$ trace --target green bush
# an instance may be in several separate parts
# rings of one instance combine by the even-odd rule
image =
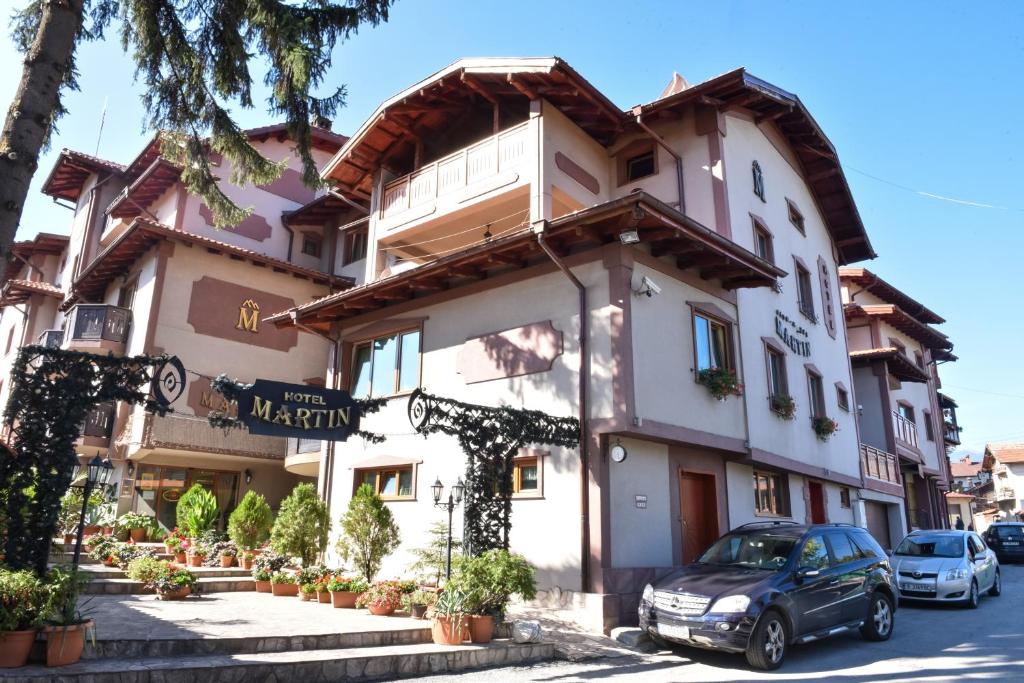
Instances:
[[[536,597],[534,569],[523,556],[501,549],[492,549],[478,556],[460,558],[456,564],[451,581],[446,584],[445,591],[456,591],[465,595],[467,609],[475,614],[492,614],[496,616],[503,614],[512,595],[521,595],[526,601]]]
[[[301,558],[303,566],[311,565],[325,548],[330,526],[329,512],[326,503],[321,500],[312,484],[305,483],[298,485],[282,503],[271,533],[271,544],[275,551],[285,556]]]
[[[151,556],[143,556],[130,561],[127,568],[127,576],[131,579],[149,585],[153,583],[168,567],[168,563]]]
[[[397,548],[400,542],[399,529],[393,518],[391,511],[369,485],[363,484],[357,489],[356,493],[350,501],[348,509],[341,519],[342,535],[338,542],[337,548],[342,558],[346,563],[351,562],[367,581],[372,582],[374,576],[379,572],[383,559]]]
[[[439,586],[442,578],[445,574],[447,565],[447,543],[448,527],[446,523],[438,521],[432,524],[427,533],[427,545],[412,550],[412,554],[416,559],[409,569],[424,582],[434,586]],[[457,537],[452,537],[451,548],[453,556],[459,555],[462,547],[461,540]]]
[[[195,538],[214,527],[219,513],[215,495],[208,491],[200,484],[196,482],[178,501],[176,511],[177,528],[185,530],[189,537]]]
[[[116,520],[116,528],[129,530],[136,529],[151,529],[156,522],[154,517],[138,513],[128,512]]]
[[[41,619],[43,607],[46,599],[45,585],[29,570],[15,571],[0,568],[0,631],[11,631],[31,629],[38,625]]]
[[[45,582],[45,600],[42,611],[42,617],[48,623],[53,625],[64,626],[84,623],[85,619],[79,608],[78,599],[81,592],[89,581],[89,575],[85,572],[74,570],[69,567],[54,567],[48,572]]]
[[[249,549],[255,548],[268,538],[273,522],[273,516],[270,506],[262,495],[250,490],[245,495],[239,504],[231,514],[228,523],[228,535],[240,548]]]

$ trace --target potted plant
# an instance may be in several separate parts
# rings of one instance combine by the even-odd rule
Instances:
[[[80,592],[89,579],[87,574],[63,567],[54,567],[47,575],[45,588],[46,596],[43,613],[46,624],[42,630],[46,637],[46,666],[51,667],[62,666],[75,663],[80,659],[87,634],[95,641],[94,622],[90,619],[85,618],[79,610],[78,599]]]
[[[446,571],[446,565],[448,542],[448,527],[446,523],[438,521],[432,524],[427,532],[428,539],[425,546],[411,550],[412,555],[416,558],[409,570],[417,576],[423,584],[431,586],[440,586]],[[462,543],[460,538],[454,536],[451,540],[451,549],[454,556],[461,554]]]
[[[380,569],[383,559],[397,548],[400,542],[399,530],[391,511],[369,485],[363,484],[358,488],[341,520],[341,536],[337,544],[338,551],[343,561],[352,563],[367,581],[371,581]]]
[[[271,579],[273,574],[269,569],[256,567],[252,571],[252,576],[255,581],[256,592],[263,593],[272,593]]]
[[[174,554],[174,559],[176,563],[184,565],[188,563],[188,555],[192,545],[191,541],[187,538],[183,538]]]
[[[239,564],[241,569],[246,570],[251,570],[255,559],[255,555],[250,549],[242,552],[239,558]]]
[[[117,543],[109,536],[92,536],[83,543],[90,558],[95,561],[105,563],[111,556],[113,550]]]
[[[295,576],[281,571],[271,574],[271,591],[274,596],[296,597],[299,587]]]
[[[323,604],[328,604],[332,602],[330,590],[328,590],[327,583],[328,577],[324,576],[317,580],[314,585],[318,603]]]
[[[238,551],[232,542],[231,546],[221,548],[219,558],[220,556],[220,564],[222,568],[230,568],[234,564]]]
[[[368,583],[364,580],[360,578],[349,578],[337,575],[327,578],[326,587],[330,595],[332,604],[336,608],[355,608],[360,595],[368,589]]]
[[[186,568],[165,563],[163,570],[156,576],[150,585],[156,590],[159,600],[182,600],[192,593],[198,581],[196,576]]]
[[[256,554],[250,552],[268,538],[273,520],[271,508],[262,495],[250,490],[245,495],[229,517],[227,530],[229,538],[235,543],[238,548],[248,551],[254,556]]]
[[[471,639],[474,643],[486,643],[491,641],[495,619],[503,618],[504,612],[512,596],[518,594],[528,601],[536,596],[534,569],[523,556],[501,549],[493,549],[474,557],[463,558],[458,562],[457,569],[445,590],[457,590],[465,596],[465,607],[471,616],[469,620]]]
[[[730,396],[741,396],[743,392],[743,385],[739,382],[735,371],[728,368],[712,367],[697,372],[697,382],[705,386],[709,392],[716,400],[723,401]]]
[[[200,483],[196,483],[179,498],[176,508],[176,515],[177,527],[185,532],[190,538],[197,539],[205,532],[213,528],[218,518],[219,512],[215,496],[212,492],[207,491]]]
[[[169,555],[177,555],[183,544],[187,539],[176,527],[167,534],[164,540],[165,547]]]
[[[316,585],[312,583],[302,583],[299,588],[299,596],[301,601],[308,601],[315,600],[317,593]]]
[[[207,555],[207,550],[204,545],[196,540],[194,540],[190,545],[190,552],[187,557],[189,567],[202,567]]]
[[[276,552],[291,557],[299,557],[303,566],[310,566],[323,551],[326,545],[330,526],[329,510],[325,501],[320,498],[313,484],[304,483],[298,485],[282,502],[271,532],[271,546]]]
[[[440,645],[460,645],[464,639],[466,628],[466,597],[464,593],[446,586],[445,590],[439,594],[434,606],[434,616],[432,621],[431,630],[433,642]]]
[[[11,571],[0,567],[0,668],[11,668],[23,666],[27,660],[36,637],[38,625],[46,594],[43,584],[29,571]]]
[[[812,428],[819,440],[826,441],[838,430],[838,423],[827,416],[817,416],[812,418]]]
[[[286,558],[270,551],[261,554],[254,560],[251,572],[253,577],[256,582],[256,588],[257,592],[262,592],[271,593],[270,579],[273,574],[281,570],[287,562]]]
[[[776,415],[785,420],[791,420],[795,417],[796,407],[796,403],[792,396],[784,394],[770,396],[770,403],[771,409]]]
[[[402,596],[402,606],[409,611],[412,618],[419,619],[424,619],[428,608],[432,607],[437,601],[437,593],[434,591],[417,590]]]
[[[141,557],[155,557],[154,551],[150,548],[130,542],[116,543],[111,552],[115,564],[122,569],[127,569],[130,563],[134,560]]]
[[[131,540],[137,543],[141,542],[145,540],[147,531],[150,527],[150,523],[151,517],[144,515],[130,512],[123,515],[117,520],[117,526],[122,529],[127,530]]]
[[[162,574],[169,565],[167,562],[148,556],[144,556],[132,560],[128,565],[126,572],[128,578],[151,587],[158,576]]]
[[[116,518],[116,508],[114,504],[102,502],[102,498],[99,503],[94,505],[91,503],[87,508],[86,519],[85,534],[96,534],[105,533],[105,529],[113,526]],[[98,491],[97,494],[102,495]]]
[[[401,607],[403,594],[397,581],[380,581],[373,584],[356,599],[356,607],[366,607],[371,614],[378,616],[389,616],[397,609]]]

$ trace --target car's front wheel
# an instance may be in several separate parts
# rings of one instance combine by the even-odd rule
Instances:
[[[877,592],[872,595],[869,605],[868,616],[860,630],[863,637],[871,641],[884,641],[890,639],[894,623],[894,613],[892,601],[885,593]]]
[[[970,609],[977,609],[979,602],[979,587],[976,579],[972,579],[968,596],[964,602],[963,607]]]
[[[1001,593],[1001,574],[998,568],[995,573],[994,580],[992,585],[988,591],[988,596],[998,597]]]
[[[779,668],[783,662],[789,642],[788,628],[782,615],[777,610],[768,610],[761,616],[750,637],[745,653],[748,663],[754,668],[764,670],[773,670]]]

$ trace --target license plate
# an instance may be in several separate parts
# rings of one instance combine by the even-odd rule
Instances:
[[[686,640],[690,638],[690,631],[689,627],[658,623],[657,628],[659,635],[669,638],[682,639]]]
[[[930,592],[934,592],[935,588],[927,584],[919,583],[900,583],[900,589],[907,591]]]
[[[1021,544],[1017,541],[1004,541],[1003,544],[1005,546],[1018,546]]]

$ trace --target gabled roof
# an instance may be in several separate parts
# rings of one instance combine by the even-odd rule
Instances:
[[[976,476],[981,471],[982,463],[978,462],[951,462],[950,465],[952,477],[964,477],[968,478]]]
[[[875,254],[861,219],[835,149],[820,127],[797,96],[755,77],[740,68],[632,110],[650,121],[656,119],[659,113],[673,111],[696,103],[716,106],[720,108],[740,107],[753,113],[758,121],[771,121],[789,141],[803,168],[804,176],[824,217],[826,225],[837,247],[842,264],[874,258]]]
[[[11,279],[5,281],[0,289],[0,307],[22,303],[34,294],[40,294],[56,298],[63,298],[62,291],[59,287],[47,282],[35,281],[20,279]]]
[[[73,284],[71,293],[61,306],[66,309],[79,300],[95,301],[102,298],[110,281],[127,272],[132,265],[155,244],[166,239],[206,249],[208,253],[222,254],[235,260],[243,260],[279,273],[289,273],[298,278],[310,280],[317,284],[350,287],[354,282],[351,278],[334,276],[315,270],[303,267],[207,237],[183,231],[142,218],[136,218],[118,238],[99,254]]]
[[[914,339],[930,349],[950,351],[954,346],[946,336],[908,314],[899,307],[893,304],[862,305],[854,303],[847,303],[843,308],[847,320],[868,317],[877,317],[893,327]]]
[[[159,198],[171,187],[177,182],[181,174],[181,169],[158,155],[147,168],[130,184],[123,189],[114,199],[105,211],[114,218],[128,218],[140,215],[146,207]]]
[[[1024,463],[1024,443],[1014,442],[1006,443],[994,443],[986,445],[983,465],[986,470],[990,470],[995,461],[1004,464],[1017,464]]]
[[[928,324],[943,324],[946,320],[872,272],[864,268],[854,267],[840,267],[838,276],[843,280],[848,281],[880,298],[884,301],[897,305],[903,310],[923,323]]]
[[[16,242],[12,244],[7,257],[8,264],[0,280],[0,285],[10,280],[17,279],[24,269],[28,268],[24,261],[30,261],[32,257],[38,254],[48,255],[61,253],[66,249],[69,241],[69,236],[40,232],[33,239]]]
[[[80,195],[83,184],[89,175],[105,173],[120,175],[125,171],[125,167],[119,164],[90,155],[64,148],[61,152],[56,163],[44,183],[41,191],[48,196],[76,203]]]
[[[311,147],[333,154],[337,152],[347,141],[349,137],[324,128],[313,125],[311,129]],[[281,141],[289,137],[287,123],[276,123],[266,126],[248,129],[244,131],[250,139],[265,141],[273,137]]]
[[[642,191],[570,214],[549,222],[544,231],[545,242],[560,254],[579,244],[601,245],[616,242],[624,229],[637,230],[641,242],[651,243],[659,254],[674,257],[679,268],[695,267],[701,279],[719,279],[726,288],[771,286],[786,272]],[[442,290],[454,290],[490,276],[489,268],[509,268],[518,269],[549,261],[537,247],[537,235],[527,227],[394,275],[307,303],[293,309],[270,316],[267,320],[281,326],[292,325],[293,319],[310,327],[326,327],[335,321],[428,296]]]
[[[957,408],[958,404],[950,397],[942,392],[937,392],[938,400],[940,408]]]
[[[353,207],[350,202],[337,195],[333,190],[292,211],[286,211],[282,213],[282,222],[289,226],[310,225],[321,226],[326,221],[334,219],[339,215],[350,211],[354,213],[353,220],[360,216],[366,216],[369,210],[365,208],[361,211]]]
[[[886,362],[889,373],[902,381],[917,382],[923,383],[928,381],[928,376],[924,371],[912,362],[897,349],[893,347],[886,348],[857,350],[849,352],[851,362],[855,367],[866,365],[874,361],[882,361]]]

